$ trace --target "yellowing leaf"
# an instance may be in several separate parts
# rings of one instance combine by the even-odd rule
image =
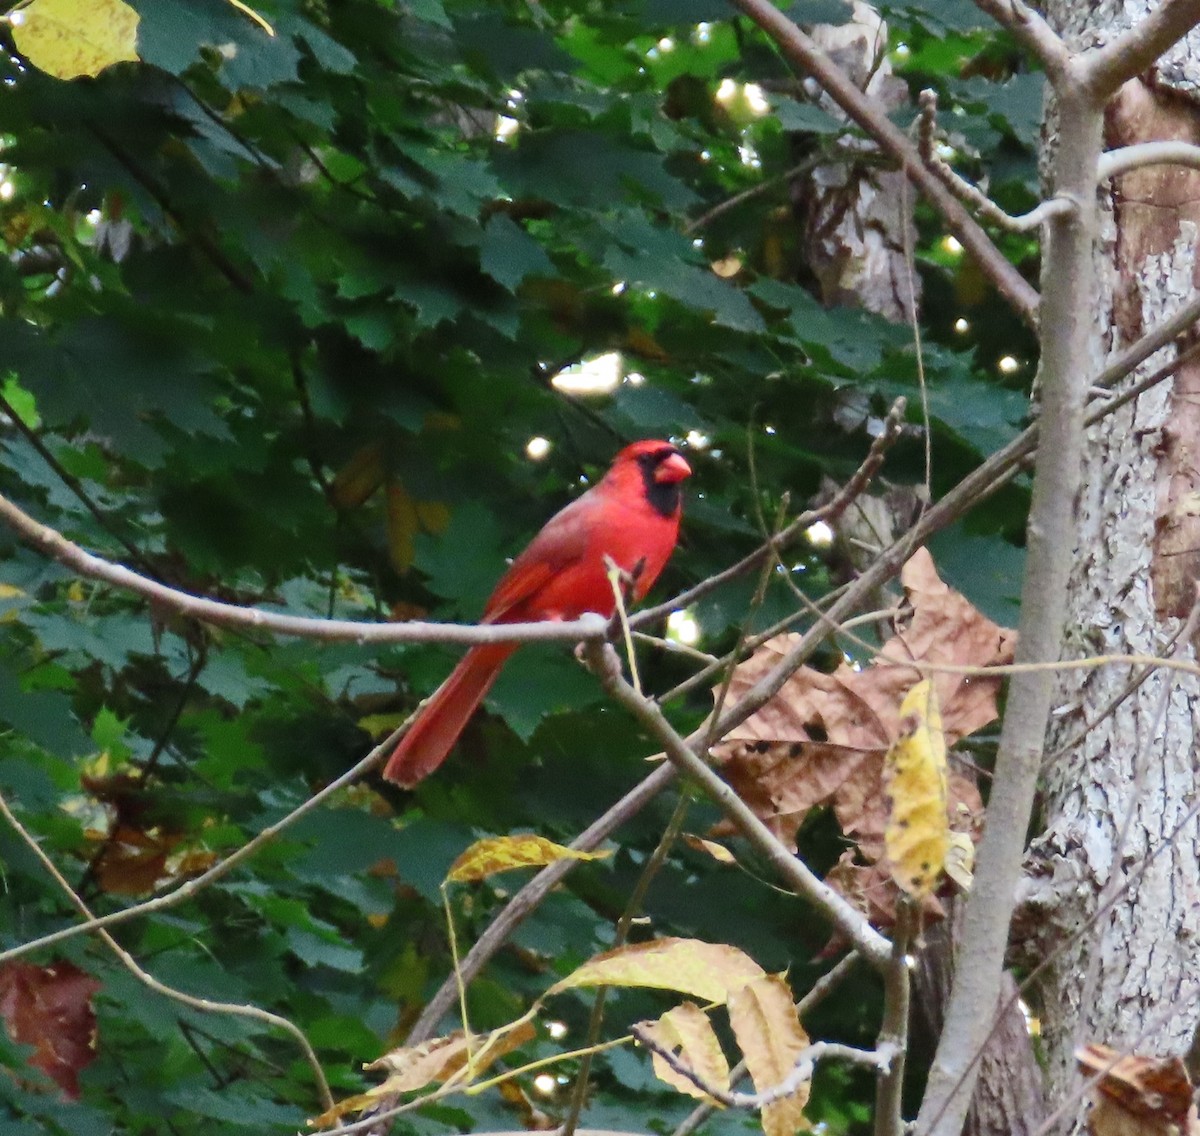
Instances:
[[[712,944],[693,939],[664,938],[608,951],[595,957],[552,987],[549,993],[557,993],[570,988],[601,985],[648,987],[678,991],[712,1003],[725,1003],[733,991],[765,973],[759,965],[737,948],[723,944]]]
[[[608,850],[590,853],[573,850],[539,836],[525,834],[481,839],[474,843],[454,861],[447,874],[446,882],[467,882],[481,880],[498,873],[519,868],[545,866],[564,859],[591,861],[605,858],[611,854]]]
[[[664,1048],[676,1054],[682,1063],[692,1070],[708,1085],[724,1090],[729,1088],[730,1069],[718,1039],[707,1016],[695,1003],[686,1002],[664,1014],[654,1023],[644,1023],[645,1031]],[[658,1053],[652,1053],[653,1070],[661,1080],[687,1095],[716,1104],[712,1097],[701,1089],[692,1081],[675,1070]]]
[[[349,1113],[367,1109],[380,1098],[419,1090],[434,1082],[446,1082],[459,1076],[470,1065],[471,1075],[478,1075],[496,1060],[532,1039],[536,1031],[529,1016],[487,1034],[472,1036],[470,1046],[461,1031],[414,1046],[396,1048],[365,1067],[369,1070],[388,1070],[389,1074],[385,1081],[364,1093],[347,1098],[309,1123],[314,1126],[328,1126]]]
[[[419,523],[416,506],[408,492],[399,480],[389,478],[386,484],[387,530],[389,557],[394,568],[401,573],[407,572],[413,562],[415,546],[414,542]]]
[[[948,794],[944,735],[936,691],[928,679],[915,684],[900,704],[901,734],[888,752],[883,782],[891,803],[885,838],[886,855],[893,878],[902,889],[920,900],[933,893],[944,868],[949,844]]]
[[[688,833],[683,838],[685,843],[696,851],[705,853],[720,863],[730,865],[737,864],[735,856],[730,850],[720,843]]]
[[[764,975],[730,995],[728,1007],[730,1023],[742,1051],[756,1091],[760,1093],[779,1086],[792,1071],[799,1056],[809,1045],[809,1039],[799,1020],[790,989],[782,975]],[[765,1136],[792,1136],[797,1130],[810,1128],[802,1112],[809,1096],[810,1085],[805,1082],[791,1095],[763,1108],[762,1119]]]
[[[381,443],[373,442],[359,448],[335,475],[331,487],[331,494],[335,505],[344,509],[359,507],[375,493],[384,481],[383,447]]]
[[[973,883],[973,871],[975,855],[975,847],[969,835],[965,833],[953,831],[949,834],[948,848],[944,866],[944,873],[964,892],[969,891]]]
[[[0,582],[0,600],[20,597],[26,594],[23,590],[15,586]]]
[[[27,6],[9,15],[14,40],[19,50],[39,69],[60,79],[94,76],[115,63],[139,60],[136,48],[139,15],[123,0],[32,0]]]

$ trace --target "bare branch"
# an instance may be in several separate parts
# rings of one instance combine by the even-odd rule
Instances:
[[[205,887],[228,874],[287,828],[357,779],[390,752],[408,727],[407,721],[350,769],[279,820],[263,829],[247,843],[199,875],[162,894],[128,908],[91,918],[82,923],[64,928],[18,945],[0,953],[0,964],[77,936],[112,926],[174,906],[189,899]]]
[[[1200,0],[1164,0],[1133,27],[1115,39],[1076,58],[1072,70],[1076,71],[1081,91],[1085,92],[1094,106],[1101,106],[1125,82],[1150,69],[1158,58],[1200,22]]]
[[[928,88],[921,91],[919,98],[920,111],[918,137],[920,155],[928,167],[954,196],[993,224],[1010,231],[1023,232],[1038,228],[1052,217],[1071,211],[1076,206],[1069,200],[1059,197],[1042,202],[1032,210],[1022,215],[1014,216],[1004,211],[981,190],[963,178],[938,154],[936,142],[937,93]]]
[[[761,564],[816,522],[836,520],[866,489],[882,465],[886,453],[900,437],[907,401],[902,397],[893,402],[880,433],[872,442],[866,457],[852,476],[830,501],[821,507],[804,511],[767,542],[735,564],[655,607],[641,611],[630,620],[630,627],[639,628],[663,618],[679,608],[684,607],[728,581]]]
[[[922,163],[913,143],[798,26],[768,0],[730,0],[778,44],[785,57],[816,80],[845,113],[898,162],[908,178],[942,216],[947,225],[1010,306],[1030,325],[1036,325],[1039,300],[1036,290],[1013,267],[978,224],[932,172]]]
[[[41,552],[79,574],[131,592],[173,612],[209,624],[333,642],[374,643],[406,643],[429,642],[467,644],[507,642],[558,641],[575,642],[605,637],[608,623],[602,616],[589,613],[576,621],[502,624],[462,625],[427,622],[374,623],[301,617],[219,602],[172,588],[87,552],[55,530],[34,520],[8,499],[0,495],[0,520]]]
[[[976,6],[1008,30],[1038,59],[1052,84],[1056,85],[1064,79],[1072,54],[1063,41],[1042,17],[1020,0],[975,0]]]
[[[1087,376],[1078,363],[1086,358],[1096,291],[1093,259],[1097,220],[1095,177],[1102,145],[1102,115],[1095,105],[1066,88],[1058,99],[1059,145],[1054,155],[1051,183],[1056,194],[1077,200],[1078,210],[1050,221],[1045,249],[1044,276],[1054,284],[1042,301],[1042,416],[1027,540],[1026,570],[1022,588],[1017,660],[1023,664],[1056,660],[1060,653],[1074,543],[1074,504],[1081,477]],[[960,957],[971,963],[957,969],[945,1021],[918,1118],[918,1130],[936,1136],[958,1136],[965,1120],[975,1079],[972,1057],[980,1049],[1000,994],[1004,953],[1054,689],[1053,672],[1015,675],[1010,682],[984,836],[979,849],[975,882],[965,910]]]
[[[1200,169],[1200,146],[1182,141],[1153,141],[1130,145],[1105,153],[1101,156],[1098,168],[1098,179],[1102,180],[1118,176],[1132,170],[1152,165],[1173,164]]]
[[[670,761],[683,773],[698,783],[708,797],[720,808],[739,831],[769,862],[794,891],[818,907],[867,960],[877,967],[885,966],[890,956],[890,944],[842,896],[820,880],[782,844],[754,813],[673,728],[655,703],[639,694],[622,676],[618,657],[608,644],[594,643],[585,648],[587,661],[606,691],[639,721],[664,748]]]
[[[836,1059],[879,1070],[887,1069],[897,1056],[893,1046],[880,1047],[877,1051],[868,1051],[837,1043],[817,1042],[806,1047],[799,1055],[793,1069],[780,1084],[755,1094],[732,1092],[710,1082],[669,1049],[661,1044],[640,1023],[631,1026],[631,1033],[640,1044],[661,1058],[675,1071],[725,1107],[758,1110],[793,1095],[812,1079],[815,1064],[822,1059]]]
[[[97,935],[137,980],[158,994],[197,1010],[215,1014],[244,1017],[288,1033],[298,1045],[313,1074],[322,1107],[327,1110],[334,1107],[334,1101],[323,1070],[307,1036],[289,1019],[253,1005],[218,1002],[194,996],[166,985],[143,969],[132,956],[104,929],[96,928]],[[0,813],[64,892],[72,905],[87,920],[94,923],[95,918],[87,905],[12,811],[4,797],[0,794]]]
[[[894,1059],[886,1066],[880,1068],[876,1087],[875,1136],[902,1136],[904,1129],[902,1110],[902,1095],[909,1026],[911,979],[908,954],[918,916],[917,910],[907,896],[902,896],[897,905],[897,921],[893,934],[892,957],[884,973],[884,1001],[883,1018],[878,1037],[877,1052],[894,1052]]]

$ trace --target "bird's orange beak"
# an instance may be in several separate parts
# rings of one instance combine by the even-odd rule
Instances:
[[[678,483],[692,474],[692,469],[685,459],[679,453],[673,453],[659,463],[654,472],[654,479],[657,483],[666,484]]]

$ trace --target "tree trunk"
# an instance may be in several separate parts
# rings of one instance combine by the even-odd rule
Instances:
[[[1017,943],[1031,964],[1050,960],[1033,991],[1044,1034],[1050,1102],[1057,1108],[1084,1092],[1072,1058],[1077,1046],[1094,1040],[1127,1052],[1161,1055],[1186,1053],[1200,1010],[1200,972],[1195,963],[1200,925],[1200,824],[1192,810],[1196,792],[1194,752],[1200,681],[1188,674],[1110,666],[1064,674],[1046,745],[1042,835],[1035,843]],[[1127,653],[1195,658],[1191,642],[1176,642],[1194,605],[1200,562],[1200,366],[1195,363],[1092,428],[1078,508],[1078,550],[1072,578],[1065,657]],[[1097,254],[1100,294],[1092,357],[1080,363],[1092,372],[1194,295],[1200,211],[1200,172],[1173,165],[1136,170],[1103,187],[1106,220]],[[1155,139],[1200,140],[1200,108],[1194,100],[1200,65],[1200,40],[1193,34],[1155,73],[1126,85],[1106,114],[1106,148]],[[1146,5],[1049,0],[1046,16],[1074,47],[1101,42],[1145,15]],[[1154,355],[1139,376],[1169,361],[1170,350]]]

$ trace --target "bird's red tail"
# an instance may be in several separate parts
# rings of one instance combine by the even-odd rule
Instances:
[[[384,778],[403,787],[411,787],[433,772],[446,758],[471,716],[491,687],[503,664],[515,649],[516,644],[497,644],[472,648],[419,711],[412,725],[390,756],[383,770]]]

